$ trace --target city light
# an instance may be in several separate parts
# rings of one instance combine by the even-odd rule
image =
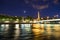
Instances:
[[[0,0],[0,40],[60,40],[60,0]]]
[[[10,21],[4,21],[4,23],[10,23]]]
[[[15,24],[15,29],[19,29],[19,24]]]
[[[9,28],[9,24],[5,24],[5,30],[6,32]]]

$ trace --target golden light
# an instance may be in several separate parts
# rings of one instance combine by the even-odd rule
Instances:
[[[40,24],[41,29],[44,30],[44,24]]]
[[[52,31],[51,30],[51,25],[49,24],[45,24],[47,25],[46,30],[48,32]],[[52,25],[52,27],[53,27],[53,26]]]
[[[60,29],[60,25],[58,24],[54,25],[54,27],[55,31],[59,31]]]
[[[33,20],[33,23],[36,23],[37,21],[38,20]]]
[[[33,28],[40,28],[40,24],[32,24],[33,26]]]
[[[4,21],[5,23],[9,23],[11,21]]]
[[[34,34],[35,35],[39,35],[41,30],[39,29],[32,29],[32,30]]]

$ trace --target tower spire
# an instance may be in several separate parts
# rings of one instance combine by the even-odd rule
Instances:
[[[38,17],[37,19],[39,22],[40,18],[40,14],[38,10]]]

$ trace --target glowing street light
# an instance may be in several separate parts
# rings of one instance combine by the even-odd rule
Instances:
[[[49,19],[49,16],[47,16],[47,19]]]

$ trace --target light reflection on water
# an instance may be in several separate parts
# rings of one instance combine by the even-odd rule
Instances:
[[[0,24],[0,40],[59,40],[60,38],[60,24]]]
[[[20,30],[18,29],[14,31],[15,35],[14,33],[14,40],[18,40],[20,34]]]

